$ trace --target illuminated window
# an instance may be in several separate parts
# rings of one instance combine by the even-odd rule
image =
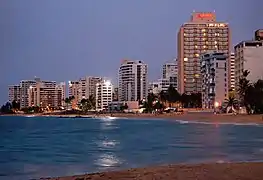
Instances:
[[[198,57],[199,57],[199,54],[196,53],[195,56]]]
[[[188,60],[188,58],[184,58],[184,61],[187,62]]]
[[[195,48],[198,48],[197,44],[196,46],[195,44]]]
[[[206,40],[206,38],[203,38],[203,40]]]
[[[198,79],[199,75],[200,74],[195,74],[195,78],[196,76]]]
[[[216,46],[215,44],[215,48],[218,48],[217,44]]]
[[[205,44],[203,47],[204,48],[206,48]]]
[[[204,36],[206,36],[206,33],[203,33]]]
[[[206,32],[206,30],[204,29],[202,29],[202,32]]]
[[[217,44],[217,41],[213,42],[216,44]]]
[[[187,36],[186,32],[185,34],[184,32],[184,36]]]

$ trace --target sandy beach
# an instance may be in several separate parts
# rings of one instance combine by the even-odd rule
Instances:
[[[69,177],[53,178],[42,178],[42,180],[106,180],[110,179],[115,180],[127,180],[131,179],[144,180],[180,180],[263,180],[263,163],[226,163],[224,164],[209,164],[187,165],[171,165],[155,167],[143,168],[132,169],[120,171],[96,173],[76,176]]]

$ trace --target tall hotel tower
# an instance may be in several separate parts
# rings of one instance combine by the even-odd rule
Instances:
[[[148,90],[148,81],[147,77],[148,73],[148,66],[142,61],[138,60],[136,61],[124,60],[121,65],[119,69],[118,84],[119,92],[118,90],[119,100],[122,101],[136,101],[141,100],[147,98]]]
[[[228,57],[227,64],[228,68],[230,66],[229,59],[231,43],[231,37],[229,25],[227,23],[217,22],[216,19],[216,14],[213,12],[193,12],[190,22],[184,23],[181,27],[178,33],[178,91],[181,93],[196,93],[201,91],[202,78],[200,72],[200,56],[208,52],[215,52],[213,51],[224,53]]]

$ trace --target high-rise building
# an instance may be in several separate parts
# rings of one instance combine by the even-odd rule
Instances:
[[[41,81],[40,78],[36,78],[35,80],[36,84],[29,87],[28,92],[28,106],[36,106],[45,108],[48,107],[56,108],[62,106],[64,100],[63,97],[65,97],[64,93],[65,93],[64,89],[63,84],[57,85],[58,84],[54,81]]]
[[[253,82],[255,82],[259,79],[263,79],[263,51],[263,41],[249,40],[251,41],[243,41],[238,44],[234,47],[235,55],[235,76],[236,90],[238,87],[240,78],[242,78],[243,72],[245,70],[251,71],[247,78],[249,80]]]
[[[163,78],[159,79],[159,85],[160,91],[167,91],[170,85],[171,87],[171,85],[176,89],[177,89],[178,83],[177,84],[178,78],[177,80],[178,74],[178,70],[177,61],[175,58],[173,61],[167,62],[163,65],[162,73],[162,77]]]
[[[205,13],[203,12],[193,12],[190,22],[184,23],[181,27],[178,33],[178,89],[180,93],[186,93],[201,92],[201,88],[202,80],[200,76],[200,59],[201,55],[207,52],[216,50],[217,52],[221,52],[228,56],[230,55],[231,39],[230,29],[228,23],[225,23],[216,21],[216,14],[212,12]],[[229,59],[227,63],[229,67]]]
[[[162,78],[165,79],[169,79],[171,77],[177,77],[178,73],[178,70],[177,61],[175,58],[173,61],[169,61],[163,64],[162,74]]]
[[[55,107],[65,107],[66,103],[65,105],[66,93],[66,83],[64,82],[60,82],[62,83],[57,84],[55,90],[56,91],[55,94]]]
[[[35,85],[36,85],[36,81],[34,80],[24,80],[20,81],[20,106],[21,110],[23,108],[25,108],[29,106],[28,97],[29,99],[28,95],[28,92],[29,88]]]
[[[219,53],[215,52],[213,53],[208,53],[201,56],[201,69],[202,85],[201,83],[202,91],[202,107],[205,108],[213,108],[217,106],[221,106],[224,102],[224,101],[228,96],[228,83],[229,81],[227,77],[228,77],[228,69],[227,64],[228,56],[224,55],[224,53]]]
[[[119,69],[118,81],[119,95],[119,101],[136,101],[141,100],[147,98],[148,92],[148,77],[147,79],[148,71],[148,66],[142,61],[138,60],[136,61],[124,60],[121,65]]]
[[[96,110],[107,110],[108,108],[109,103],[113,101],[113,86],[111,82],[109,81],[104,80],[103,82],[97,83],[96,88]]]
[[[8,87],[8,91],[9,101],[11,103],[14,101],[20,102],[20,86],[18,85],[12,85]]]
[[[231,53],[230,58],[230,69],[229,74],[230,78],[229,79],[229,84],[228,82],[230,90],[235,90],[235,54],[233,53]]]
[[[80,79],[76,81],[70,81],[69,84],[69,96],[73,96],[75,97],[74,102],[75,100],[77,104],[78,103],[83,99],[87,99],[91,96],[93,96],[95,99],[96,93],[96,84],[102,82],[102,78],[100,77],[85,77]]]

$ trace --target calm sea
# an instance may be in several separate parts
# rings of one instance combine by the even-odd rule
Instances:
[[[228,124],[218,124],[188,123],[187,121],[163,120],[151,120],[149,119],[137,120],[106,118],[98,119],[77,119],[45,117],[0,117],[0,180],[10,180],[17,179],[19,180],[53,176],[61,176],[95,172],[156,165],[174,163],[226,162],[233,161],[263,161],[263,126],[256,125]]]

